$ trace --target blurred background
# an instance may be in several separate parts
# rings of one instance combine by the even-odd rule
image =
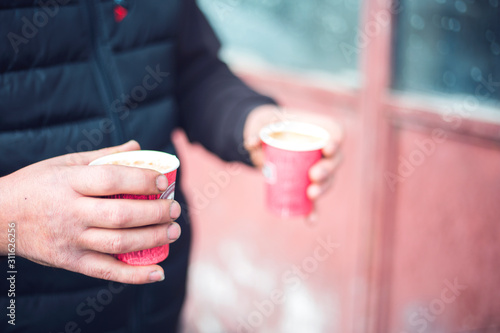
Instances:
[[[190,199],[194,236],[187,303],[184,312],[184,333],[255,332],[379,332],[384,333],[461,332],[500,333],[500,128],[500,0],[306,0],[198,0],[223,43],[221,56],[243,80],[260,92],[274,97],[282,105],[332,117],[344,127],[343,164],[337,172],[334,187],[318,204],[319,221],[311,226],[301,218],[280,219],[268,213],[264,205],[264,182],[260,172],[238,164],[223,163],[198,146],[189,144],[183,132],[176,132],[174,138],[184,167],[185,191]]]

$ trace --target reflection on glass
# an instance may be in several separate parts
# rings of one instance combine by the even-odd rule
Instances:
[[[393,80],[393,88],[397,90],[428,93],[463,94],[471,95],[482,103],[500,107],[500,4],[498,0],[405,0],[402,3],[403,9],[396,18],[395,31],[395,70]]]
[[[263,62],[278,67],[295,70],[324,71],[340,76],[352,77],[357,68],[358,52],[355,41],[361,0],[303,0],[299,1],[283,0],[199,0],[198,2],[222,41],[223,45],[222,57],[230,63],[243,65],[247,62]],[[348,52],[342,50],[341,44],[348,47]]]

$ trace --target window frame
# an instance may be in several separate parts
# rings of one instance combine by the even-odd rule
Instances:
[[[361,200],[363,208],[360,220],[360,230],[365,230],[365,239],[360,241],[360,253],[363,254],[358,265],[358,275],[368,277],[366,295],[356,301],[355,311],[360,314],[365,314],[359,332],[377,333],[389,330],[391,286],[391,257],[395,224],[392,206],[397,201],[396,194],[388,191],[383,175],[385,170],[392,170],[391,165],[398,153],[393,146],[397,139],[397,132],[403,130],[418,130],[429,131],[437,127],[445,131],[451,136],[472,143],[479,141],[500,146],[500,117],[491,117],[492,108],[487,105],[478,104],[476,114],[459,117],[453,121],[445,121],[442,111],[447,109],[453,96],[443,98],[429,95],[419,95],[408,92],[394,91],[391,86],[391,80],[394,68],[392,64],[393,50],[394,12],[388,25],[381,27],[380,33],[375,36],[361,54],[361,74],[365,81],[361,83],[360,96],[362,100],[359,111],[363,120],[364,147],[362,152],[364,165],[372,165],[371,171],[363,175],[363,196]],[[375,15],[399,3],[399,0],[385,0],[380,1],[366,1],[364,5],[360,29],[367,25]]]

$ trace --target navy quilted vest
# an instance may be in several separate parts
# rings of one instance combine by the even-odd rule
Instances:
[[[174,152],[169,133],[180,124],[174,95],[175,65],[174,46],[182,0],[127,0],[121,3],[128,13],[120,20],[117,3],[107,0],[68,0],[28,1],[0,0],[0,22],[2,34],[0,38],[0,177],[34,162],[70,152],[91,150],[122,143],[133,138],[140,142],[143,148]],[[16,305],[16,326],[8,325],[6,315],[8,287],[4,276],[0,284],[1,332],[115,332],[174,332],[184,297],[190,234],[189,224],[181,217],[182,236],[176,244],[172,244],[169,258],[162,264],[166,274],[166,282],[140,286],[126,285],[99,280],[63,270],[40,266],[17,256]],[[5,258],[0,258],[0,267],[5,273],[7,265]],[[176,199],[183,201],[179,190]]]

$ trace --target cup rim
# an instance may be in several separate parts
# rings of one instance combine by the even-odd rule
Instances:
[[[327,130],[320,126],[306,122],[288,121],[281,122],[278,122],[268,125],[262,129],[259,134],[260,138],[265,144],[281,149],[291,151],[312,151],[322,149],[326,144],[330,137],[330,135]],[[313,143],[305,143],[292,146],[288,143],[275,139],[270,136],[272,133],[284,130],[317,137],[321,140]]]
[[[160,161],[168,159],[168,164],[173,165],[172,167],[165,169],[151,169],[164,174],[171,172],[175,170],[180,166],[180,162],[178,158],[174,155],[167,153],[159,151],[149,150],[137,150],[135,151],[128,151],[109,154],[96,159],[89,163],[89,166],[104,165],[109,165],[110,162],[115,161],[133,161],[138,159],[142,160],[146,159],[147,160]],[[144,167],[129,165],[132,167],[137,167],[147,169],[149,169]]]

